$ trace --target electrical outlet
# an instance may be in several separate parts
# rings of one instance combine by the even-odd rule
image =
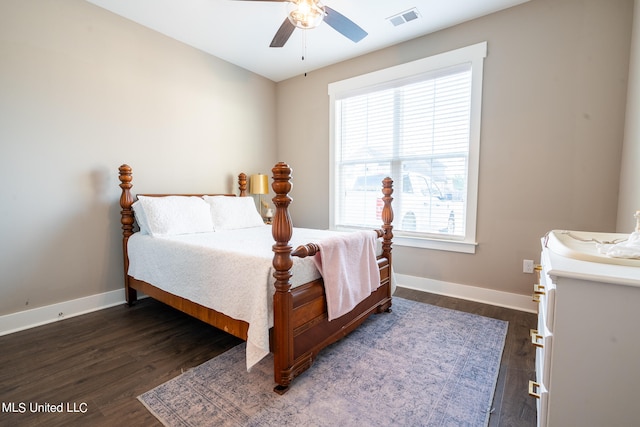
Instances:
[[[523,260],[523,273],[533,273],[534,271],[534,261],[532,260]]]

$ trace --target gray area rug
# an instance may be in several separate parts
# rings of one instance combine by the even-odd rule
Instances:
[[[392,312],[372,316],[361,327],[345,338],[322,351],[311,368],[293,381],[290,391],[281,396],[274,392],[272,357],[265,358],[250,372],[246,372],[244,343],[138,397],[141,401],[165,426],[273,426],[280,425],[303,426],[487,426],[508,324],[502,321],[394,297]]]

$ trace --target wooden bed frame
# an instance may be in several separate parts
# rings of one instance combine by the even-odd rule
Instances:
[[[322,278],[291,289],[290,279],[294,256],[302,257],[314,255],[319,249],[315,244],[303,245],[294,250],[289,243],[292,236],[292,223],[288,210],[292,200],[288,195],[291,189],[291,167],[281,162],[274,166],[272,188],[276,195],[273,200],[276,209],[272,224],[272,232],[275,242],[272,248],[274,253],[273,261],[275,284],[273,303],[274,325],[270,331],[270,349],[274,356],[274,376],[276,384],[275,391],[281,394],[287,391],[292,380],[311,366],[316,356],[320,350],[343,337],[356,328],[371,314],[390,311],[392,303],[391,291],[392,231],[393,212],[391,206],[393,188],[391,178],[385,178],[382,183],[383,203],[382,218],[383,224],[377,235],[383,238],[382,253],[377,259],[381,280],[380,287],[348,313],[332,321],[328,322],[325,294]],[[135,221],[132,205],[135,201],[131,192],[132,184],[132,168],[126,164],[119,167],[119,178],[122,191],[120,201],[123,236],[124,276],[126,301],[130,306],[136,302],[138,291],[242,339],[247,340],[248,323],[164,291],[146,282],[138,280],[128,275],[129,260],[127,250],[128,239],[135,231]],[[247,196],[247,175],[241,172],[238,179],[240,196]],[[150,196],[162,197],[170,194],[144,194]],[[200,194],[188,194],[194,196],[203,196]]]

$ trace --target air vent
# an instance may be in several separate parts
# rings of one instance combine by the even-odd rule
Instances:
[[[394,26],[398,26],[417,19],[421,17],[416,7],[408,10],[395,15],[386,19]]]

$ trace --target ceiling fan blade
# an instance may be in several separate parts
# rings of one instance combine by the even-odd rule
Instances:
[[[286,43],[290,37],[295,28],[296,28],[294,24],[293,25],[287,17],[282,24],[276,33],[269,47],[283,47]]]
[[[368,33],[352,21],[343,15],[327,6],[324,6],[326,14],[324,21],[333,28],[340,33],[354,42],[358,42],[368,35]]]
[[[279,29],[271,42],[270,47],[283,47],[289,38],[295,28],[286,18],[285,20]],[[238,1],[251,1],[274,2],[286,2],[290,0],[235,0]]]

